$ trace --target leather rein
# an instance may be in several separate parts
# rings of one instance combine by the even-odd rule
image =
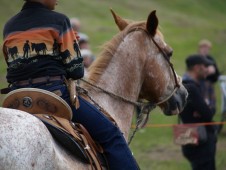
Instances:
[[[143,114],[148,115],[155,107],[165,102],[174,95],[174,94],[180,86],[180,85],[178,81],[177,76],[172,63],[170,61],[169,57],[165,52],[158,44],[155,40],[153,36],[150,35],[148,31],[142,28],[138,27],[137,28],[131,29],[127,34],[137,31],[141,31],[145,32],[162,54],[164,58],[167,62],[172,70],[175,82],[175,85],[173,90],[171,94],[164,99],[156,103],[150,102],[141,102],[133,101],[120,95],[114,93],[109,91],[82,78],[80,80],[89,85],[113,97],[122,101],[133,105],[140,108],[141,110],[141,114],[138,116],[135,129],[132,134],[129,140],[128,145],[130,144],[135,134],[139,128],[141,121],[142,114]],[[101,106],[94,101],[88,93],[88,91],[80,87],[80,92],[88,96],[94,104],[98,106],[100,110],[106,112]],[[149,117],[147,115],[147,118],[146,119]]]

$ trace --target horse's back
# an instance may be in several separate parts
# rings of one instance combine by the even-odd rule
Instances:
[[[48,162],[52,161],[48,159],[50,159],[54,156],[53,149],[54,144],[52,142],[52,138],[46,127],[38,119],[31,115],[25,112],[11,109],[0,108],[0,165],[1,169],[9,169],[13,170],[24,169],[54,169],[51,163],[48,166]]]
[[[56,142],[54,140],[48,130],[45,126],[40,120],[33,116],[28,113],[21,111],[13,109],[9,109],[0,107],[0,170],[28,170],[32,169],[41,170],[62,170],[60,169],[69,170],[84,170],[88,169],[87,165],[86,165],[79,161],[63,148]]]

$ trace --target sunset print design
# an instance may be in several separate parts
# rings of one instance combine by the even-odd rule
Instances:
[[[79,46],[78,48],[77,42],[75,38],[74,33],[72,30],[68,30],[60,35],[58,31],[53,29],[54,28],[36,28],[38,29],[34,29],[26,31],[16,32],[12,33],[6,37],[4,43],[3,48],[5,59],[8,64],[18,59],[23,60],[29,59],[40,55],[43,56],[60,56],[64,59],[66,63],[68,63],[74,58],[78,56]]]

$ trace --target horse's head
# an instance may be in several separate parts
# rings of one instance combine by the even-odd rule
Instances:
[[[157,29],[158,25],[158,20],[156,16],[155,11],[151,12],[146,22],[132,23],[125,20],[118,16],[112,11],[115,21],[119,28],[125,35],[134,34],[139,32],[139,35],[137,37],[142,44],[142,49],[137,57],[141,57],[144,62],[142,70],[142,82],[140,94],[139,98],[147,100],[160,106],[166,115],[171,115],[180,113],[183,109],[185,105],[188,93],[187,91],[180,81],[181,79],[175,72],[173,67],[170,61],[173,52],[172,48],[165,43],[161,32]]]

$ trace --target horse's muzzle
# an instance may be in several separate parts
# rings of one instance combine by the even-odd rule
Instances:
[[[183,86],[179,88],[172,97],[168,100],[163,108],[163,111],[165,115],[176,115],[180,113],[184,108],[186,104],[188,93],[186,89]]]

